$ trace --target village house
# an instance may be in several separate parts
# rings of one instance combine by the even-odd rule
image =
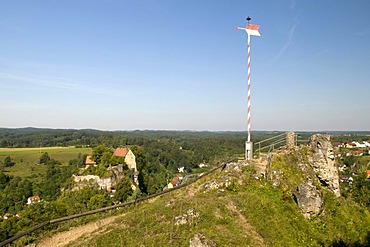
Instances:
[[[126,163],[128,167],[131,172],[131,179],[134,184],[137,185],[139,184],[138,179],[138,173],[136,164],[136,160],[135,156],[132,151],[128,148],[116,148],[116,149],[113,154],[113,156],[118,157],[123,157],[124,159],[125,165]]]
[[[86,156],[85,165],[96,165],[96,162],[91,159],[91,156]]]
[[[136,173],[136,171],[137,171],[135,155],[133,153],[129,148],[116,148],[113,154],[113,156],[118,157],[122,157],[124,158],[124,162],[127,164],[129,169],[134,169]]]
[[[370,148],[370,142],[368,141],[359,142],[355,141],[351,141],[353,142],[346,142],[339,145],[338,146],[338,147],[351,148]]]
[[[355,150],[351,152],[353,154],[351,155],[358,156],[363,156],[363,151],[359,150]]]
[[[39,196],[37,194],[36,196],[32,196],[27,199],[27,205],[29,205],[33,203],[40,202],[41,200]]]
[[[184,178],[182,174],[180,174],[180,173],[176,175],[171,181],[171,182],[166,185],[163,190],[170,189],[174,188],[180,185],[182,180],[184,179],[182,178]]]
[[[5,213],[2,218],[5,220],[10,218],[14,216],[13,215],[9,213]]]

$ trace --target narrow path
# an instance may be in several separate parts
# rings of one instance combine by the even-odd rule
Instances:
[[[75,227],[67,231],[61,232],[58,233],[52,236],[42,240],[38,243],[36,245],[32,245],[30,246],[43,247],[50,247],[48,246],[59,247],[64,246],[77,239],[85,234],[88,234],[93,232],[106,226],[111,223],[117,218],[121,216],[122,215],[118,216],[113,216],[102,219],[97,221],[91,222],[85,225]]]
[[[235,205],[233,201],[229,201],[229,202],[226,206],[226,208],[235,213],[238,215],[241,225],[241,226],[246,234],[252,237],[255,242],[255,246],[262,246],[262,247],[266,246],[262,237],[255,229],[240,212]]]

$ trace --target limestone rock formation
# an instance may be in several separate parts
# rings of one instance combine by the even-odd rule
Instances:
[[[303,214],[306,218],[310,218],[312,215],[316,214],[320,214],[323,208],[323,200],[321,192],[313,185],[312,180],[307,180],[303,182],[297,187],[297,189],[293,194],[296,201]]]
[[[174,220],[175,220],[174,224],[177,225],[182,225],[187,224],[191,225],[193,223],[193,219],[199,217],[199,213],[193,209],[189,209],[185,214],[178,216],[176,216]]]
[[[315,172],[317,177],[323,185],[327,187],[338,197],[340,196],[340,188],[339,181],[338,170],[335,164],[334,157],[333,149],[332,145],[330,141],[330,135],[322,134],[316,134],[311,137],[311,150],[313,154],[311,163]]]
[[[82,188],[87,185],[97,184],[100,189],[109,189],[115,185],[123,176],[125,176],[123,169],[123,165],[116,165],[118,166],[113,166],[108,168],[107,170],[111,171],[111,176],[106,178],[102,178],[96,175],[91,175],[79,176],[73,175],[73,179],[75,183],[74,188],[71,190],[78,190]]]
[[[190,242],[189,247],[214,247],[217,245],[205,235],[200,233],[196,233],[193,238],[190,239]]]

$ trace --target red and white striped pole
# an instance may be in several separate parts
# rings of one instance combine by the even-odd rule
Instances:
[[[251,89],[250,76],[251,78],[250,71],[250,37],[251,35],[256,36],[261,36],[258,30],[261,27],[258,25],[253,25],[249,23],[251,19],[250,17],[247,18],[248,24],[245,28],[237,27],[236,26],[237,30],[245,30],[247,34],[248,40],[248,45],[247,43],[248,49],[248,66],[247,64],[248,71],[248,75],[247,79],[248,83],[248,100],[247,105],[248,103],[247,116],[247,127],[248,135],[246,145],[246,159],[249,160],[252,158],[253,148],[253,144],[251,141],[251,95],[250,91]]]
[[[248,88],[248,93],[247,91],[248,98],[247,107],[248,105],[247,112],[247,129],[248,133],[247,142],[250,142],[251,140],[251,114],[250,116],[251,111],[250,106],[251,108],[251,97],[250,90],[251,92],[250,77],[250,34],[246,35],[248,36],[248,66],[247,64],[248,72],[247,82]]]

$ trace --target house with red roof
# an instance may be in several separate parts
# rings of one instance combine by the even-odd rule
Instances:
[[[86,156],[85,165],[96,165],[96,162],[91,159],[91,156]]]
[[[132,151],[128,148],[116,148],[116,149],[113,154],[113,156],[118,157],[123,157],[125,162],[130,170],[133,169],[137,172],[136,161],[135,156]]]
[[[37,194],[36,196],[32,196],[28,198],[27,203],[27,205],[29,205],[36,202],[40,202],[41,200],[39,196]]]
[[[9,213],[5,213],[3,216],[3,220],[4,218],[5,220],[10,218],[14,216],[13,215]]]
[[[138,173],[136,164],[136,160],[135,156],[132,151],[128,148],[116,148],[113,154],[114,157],[120,157],[124,158],[124,161],[127,165],[131,172],[131,179],[137,186],[138,184]]]
[[[183,180],[183,175],[179,173],[179,174],[176,175],[171,181],[171,182],[167,184],[163,190],[170,189],[174,188],[180,185],[182,180]]]

